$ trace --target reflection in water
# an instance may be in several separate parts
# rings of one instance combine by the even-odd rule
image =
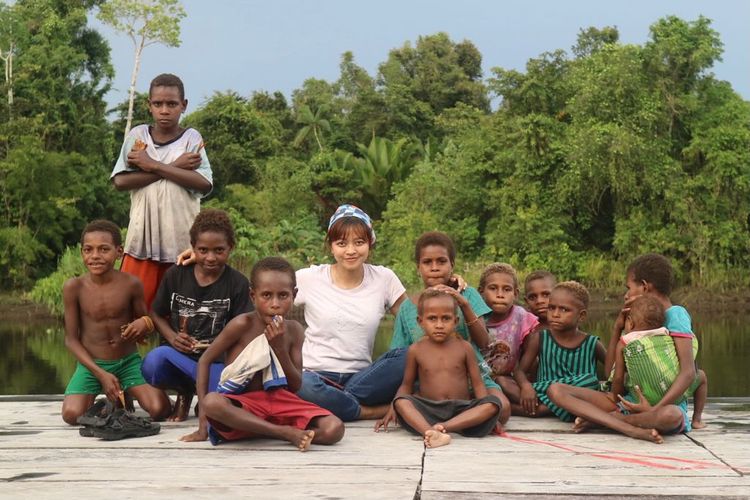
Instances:
[[[62,394],[75,368],[75,360],[64,345],[64,335],[62,325],[57,323],[42,325],[15,324],[6,322],[0,326],[0,334],[4,347],[0,354],[0,372],[3,382],[0,386],[0,394]],[[705,370],[709,378],[709,396],[750,396],[750,371],[746,370],[744,364],[750,356],[750,327],[745,316],[733,314],[720,316],[694,315],[694,329],[698,334],[700,348],[697,360],[700,367]],[[606,347],[617,311],[609,313],[596,312],[583,324],[583,329],[600,337]],[[384,320],[375,342],[374,359],[387,350],[390,340],[393,322],[390,318]],[[156,339],[152,339],[152,345],[138,347],[142,355],[157,345]]]

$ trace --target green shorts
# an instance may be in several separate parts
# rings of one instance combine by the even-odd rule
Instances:
[[[147,383],[142,375],[141,370],[142,359],[137,351],[127,356],[118,360],[94,360],[97,366],[114,375],[118,378],[122,390],[126,390],[132,387]],[[90,370],[78,362],[76,369],[65,391],[65,395],[76,394],[100,394],[102,391],[102,387],[99,381]]]

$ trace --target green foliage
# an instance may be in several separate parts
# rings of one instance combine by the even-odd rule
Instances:
[[[8,227],[0,228],[0,285],[7,289],[23,288],[33,283],[32,278],[35,274],[34,268],[35,263],[42,258],[47,257],[50,252],[34,238],[28,227],[23,226],[19,227]]]
[[[225,186],[238,183],[252,185],[256,183],[265,160],[281,153],[282,126],[274,116],[260,112],[246,99],[233,92],[220,93],[216,92],[200,109],[190,114],[184,121],[184,125],[196,128],[203,135],[214,175],[214,194],[220,197]]]
[[[98,18],[118,31],[127,35],[132,39],[134,44],[143,37],[147,44],[158,43],[173,47],[180,46],[180,22],[187,14],[178,0],[107,0],[99,6]]]
[[[81,249],[79,244],[78,246],[66,248],[62,254],[58,262],[57,268],[53,273],[37,282],[29,294],[30,298],[36,302],[45,305],[54,316],[62,317],[64,312],[62,296],[62,289],[64,284],[68,279],[82,275],[87,272],[81,256]]]
[[[323,242],[325,234],[321,231],[315,218],[308,215],[292,221],[284,219],[275,221],[273,225],[264,227],[253,224],[239,214],[236,210],[229,207],[228,211],[235,229],[237,244],[231,256],[231,264],[248,276],[253,264],[265,256],[281,256],[290,261],[295,268],[299,268],[323,261],[325,257]]]
[[[422,37],[392,50],[373,76],[357,64],[351,52],[342,54],[338,80],[307,79],[288,101],[281,93],[255,92],[247,99],[234,92],[217,93],[184,120],[204,134],[216,185],[209,205],[230,210],[239,236],[232,262],[246,272],[259,257],[280,253],[300,266],[327,259],[322,242],[327,218],[341,202],[358,204],[373,216],[380,237],[372,261],[392,266],[405,282],[417,283],[412,254],[415,239],[426,230],[443,230],[455,239],[464,271],[472,278],[488,261],[508,261],[523,273],[541,268],[600,287],[620,287],[624,266],[638,254],[654,250],[669,256],[684,281],[717,289],[748,285],[750,260],[750,104],[709,72],[722,53],[721,41],[706,18],[688,21],[668,16],[651,25],[650,39],[643,45],[623,44],[615,27],[581,29],[571,53],[553,48],[528,61],[523,71],[494,68],[486,81],[482,78],[480,53],[470,41],[454,42],[444,32]],[[22,287],[54,266],[53,257],[75,243],[85,221],[103,216],[126,223],[127,194],[113,193],[108,180],[110,166],[121,141],[119,130],[127,117],[125,104],[116,108],[117,122],[107,125],[102,97],[112,78],[108,47],[99,34],[86,28],[86,2],[22,0],[0,8],[0,47],[4,52],[13,38],[16,79],[0,83],[0,94],[16,97],[13,105],[0,106],[0,278],[5,286]],[[104,3],[101,16],[114,6],[147,2],[116,0]],[[126,22],[122,10],[109,12],[111,22]],[[154,3],[177,8],[177,0]],[[489,109],[490,98],[500,102],[496,110]],[[148,120],[145,107],[138,107],[142,120]]]

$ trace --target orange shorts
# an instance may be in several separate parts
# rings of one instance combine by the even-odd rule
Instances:
[[[240,394],[220,394],[231,400],[233,404],[272,424],[292,426],[298,429],[306,429],[309,425],[311,420],[317,417],[333,415],[329,411],[314,404],[301,399],[295,394],[283,388],[279,388],[266,391],[253,391]],[[233,429],[221,423],[209,418],[209,422],[213,431],[223,440],[237,440],[258,436],[246,431]]]
[[[165,273],[174,263],[137,259],[125,253],[120,270],[136,276],[141,280],[144,288],[144,294],[147,310],[150,310],[152,302],[154,299],[159,285]]]

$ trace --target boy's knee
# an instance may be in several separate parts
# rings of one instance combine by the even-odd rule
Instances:
[[[212,392],[211,393],[207,393],[205,397],[201,400],[200,405],[200,411],[207,417],[214,417],[226,403],[226,398],[218,393]]]
[[[340,441],[343,437],[345,432],[345,427],[343,422],[337,417],[330,415],[331,416],[322,417],[317,420],[315,430],[316,436],[322,444],[333,444]]]
[[[684,424],[684,414],[675,404],[661,408],[659,411],[660,431],[667,432],[677,428]]]
[[[77,425],[77,419],[83,414],[74,410],[64,408],[62,412],[62,418],[64,422],[70,425]]]

